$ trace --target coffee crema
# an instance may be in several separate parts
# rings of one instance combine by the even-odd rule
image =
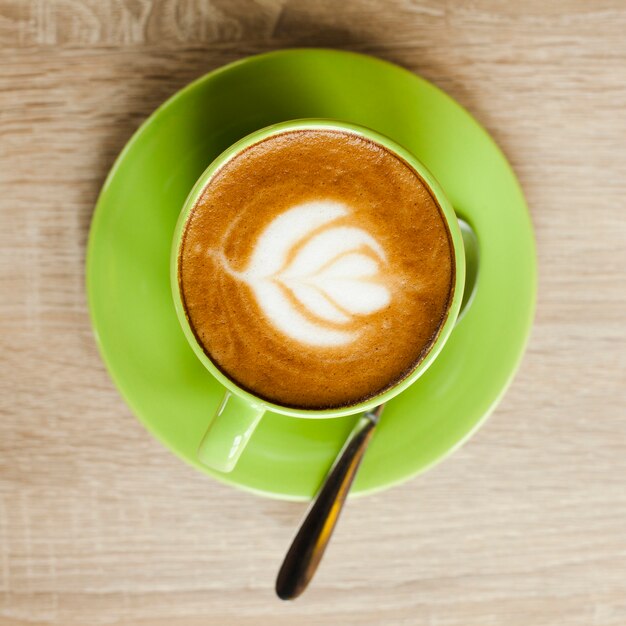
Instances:
[[[381,145],[350,132],[324,128],[286,131],[259,141],[225,163],[211,178],[187,218],[178,259],[179,288],[189,324],[200,346],[216,366],[237,385],[270,402],[293,408],[322,409],[349,406],[363,401],[396,384],[414,370],[432,346],[447,315],[454,288],[454,250],[444,216],[425,182],[407,163]]]

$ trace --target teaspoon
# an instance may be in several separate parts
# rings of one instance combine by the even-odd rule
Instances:
[[[289,549],[277,577],[275,589],[278,596],[284,600],[295,599],[304,591],[314,575],[327,546],[340,514],[351,485],[384,408],[384,404],[365,413],[357,423],[320,489]]]
[[[277,595],[284,600],[295,599],[304,591],[313,577],[330,539],[359,466],[384,408],[382,404],[363,415],[354,428],[326,478],[307,514],[286,555],[278,575],[275,587]],[[457,322],[464,316],[475,295],[478,280],[479,250],[478,238],[469,223],[459,217],[459,225],[463,239],[466,262],[466,272],[463,298]]]

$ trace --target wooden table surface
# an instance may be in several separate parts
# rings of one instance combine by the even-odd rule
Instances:
[[[132,626],[423,624],[433,626],[626,625],[626,79],[626,3],[622,0],[525,0],[520,2],[407,0],[210,0],[0,0],[0,622],[2,626],[122,624]],[[131,415],[106,373],[91,334],[84,289],[85,243],[96,196],[113,159],[140,123],[157,105],[189,81],[225,63],[261,51],[299,45],[334,47],[367,52],[399,63],[447,90],[488,128],[511,160],[527,196],[537,233],[540,279],[537,315],[530,346],[514,384],[486,426],[452,458],[416,481],[349,504],[312,589],[295,604],[282,604],[273,595],[274,575],[305,505],[263,499],[229,489],[194,471],[157,443]]]

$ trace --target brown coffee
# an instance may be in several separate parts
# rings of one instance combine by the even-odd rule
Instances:
[[[267,138],[241,152],[221,167],[208,183],[191,212],[184,231],[179,260],[179,285],[188,320],[199,344],[215,365],[240,387],[268,401],[290,407],[317,409],[350,406],[378,394],[408,376],[426,355],[445,321],[454,288],[454,252],[445,219],[429,188],[408,164],[376,142],[345,131],[319,129],[290,131]]]

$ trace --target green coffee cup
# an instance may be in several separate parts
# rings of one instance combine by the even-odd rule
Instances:
[[[370,129],[339,121],[316,119],[301,119],[278,124],[256,131],[237,142],[215,159],[202,174],[189,194],[182,208],[174,234],[171,258],[171,285],[176,312],[185,336],[196,355],[207,369],[225,388],[225,395],[216,413],[208,422],[208,428],[198,448],[198,458],[202,463],[222,472],[228,472],[233,469],[264,413],[270,411],[301,419],[330,418],[360,413],[390,400],[415,382],[433,362],[449,338],[461,310],[465,280],[466,264],[462,233],[453,208],[435,178],[416,157],[392,140]],[[182,237],[189,214],[203,191],[214,175],[225,163],[250,146],[270,136],[290,131],[322,128],[350,132],[374,141],[398,156],[413,168],[429,188],[441,208],[450,233],[454,254],[455,282],[447,316],[437,338],[427,354],[409,375],[382,393],[359,404],[328,410],[303,410],[277,405],[260,398],[239,387],[219,370],[199,345],[189,324],[182,300],[178,282],[178,267]]]

